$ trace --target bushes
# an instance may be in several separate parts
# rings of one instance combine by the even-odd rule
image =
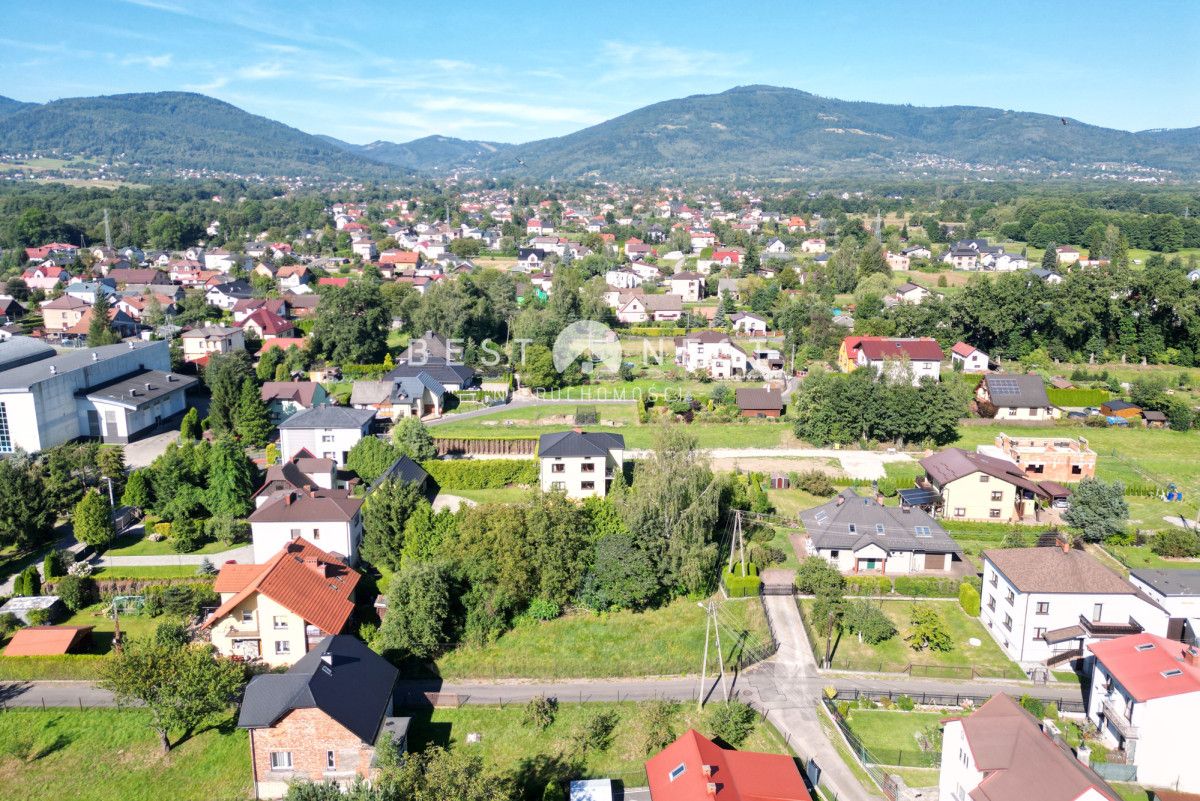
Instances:
[[[171,525],[170,545],[178,553],[187,553],[195,550],[200,546],[203,536],[204,522],[189,516],[176,519]]]
[[[890,594],[892,590],[892,579],[885,576],[858,575],[846,577],[847,594],[859,596],[873,596]]]
[[[26,612],[26,618],[30,626],[41,626],[50,625],[55,622],[55,616],[51,609],[34,609]]]
[[[727,594],[732,598],[757,596],[760,592],[761,579],[758,575],[758,567],[751,562],[746,563],[746,575],[742,576],[742,567],[740,562],[735,562],[732,568],[723,572],[723,581]]]
[[[29,597],[32,596],[37,596],[41,594],[41,576],[36,566],[30,565],[14,579],[13,590],[13,595]]]
[[[522,724],[540,730],[544,730],[553,724],[558,710],[558,702],[556,698],[549,698],[543,695],[538,695],[530,699],[525,705],[522,716]]]
[[[1161,531],[1152,538],[1150,545],[1152,551],[1159,556],[1166,558],[1192,558],[1200,556],[1200,536],[1194,531],[1173,527],[1168,529]]]
[[[911,597],[946,598],[952,598],[957,596],[959,592],[959,579],[948,578],[899,576],[894,579],[895,593],[902,596]]]
[[[251,538],[251,530],[249,522],[241,519],[222,517],[217,517],[208,521],[205,527],[209,538],[230,545],[245,543],[249,542]]]
[[[142,593],[145,600],[144,612],[152,617],[167,614],[183,617],[193,617],[199,614],[201,607],[219,605],[220,598],[209,583],[192,583],[190,584],[154,585],[145,587]]]
[[[789,480],[793,488],[797,488],[819,497],[830,497],[836,494],[836,488],[828,475],[818,470],[811,470],[800,473],[789,473]]]
[[[753,730],[756,720],[756,712],[750,707],[738,701],[711,703],[707,711],[707,724],[713,738],[718,738],[730,746],[737,747],[743,743]]]
[[[966,614],[972,617],[977,617],[980,613],[981,599],[978,590],[970,584],[965,582],[960,585],[958,594],[960,606]]]
[[[1041,720],[1044,716],[1045,710],[1045,706],[1043,702],[1028,695],[1022,695],[1020,699],[1020,705],[1036,719]]]
[[[515,485],[531,485],[539,482],[539,465],[536,459],[488,459],[478,460],[425,461],[421,465],[441,489],[492,489]]]
[[[902,711],[908,712],[913,710],[915,706],[914,700],[910,696],[903,694],[896,698],[896,706]]]
[[[96,602],[99,596],[95,580],[79,575],[68,575],[60,580],[56,585],[55,592],[71,612],[76,612]]]

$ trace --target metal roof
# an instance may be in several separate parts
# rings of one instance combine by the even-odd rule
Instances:
[[[85,369],[95,363],[121,357],[132,351],[142,351],[155,348],[161,348],[165,351],[168,344],[164,341],[140,342],[131,340],[117,344],[81,350],[44,359],[0,372],[0,391],[24,391],[34,385],[74,371]]]
[[[540,435],[537,455],[541,458],[561,458],[607,456],[610,451],[616,449],[624,449],[625,443],[622,435],[604,432],[567,431]]]

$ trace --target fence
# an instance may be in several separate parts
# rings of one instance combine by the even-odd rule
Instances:
[[[962,707],[966,705],[980,706],[993,696],[985,695],[940,693],[902,692],[887,690],[872,690],[850,689],[843,690],[839,688],[837,700],[855,701],[861,699],[876,701],[886,698],[893,701],[902,696],[908,696],[917,706]],[[1032,696],[1046,704],[1055,704],[1060,712],[1066,713],[1083,714],[1087,711],[1083,701],[1074,701],[1055,698],[1039,698]]]
[[[826,697],[821,699],[828,714],[848,744],[862,767],[879,787],[890,801],[895,801],[898,789],[896,784],[886,771],[879,767],[880,764],[851,729],[838,710],[834,702]],[[940,764],[940,752],[938,758]]]
[[[1137,766],[1115,763],[1092,763],[1091,768],[1099,775],[1103,778],[1110,781],[1129,782],[1137,782]]]

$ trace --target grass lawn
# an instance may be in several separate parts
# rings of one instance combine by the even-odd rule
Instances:
[[[1019,667],[1008,659],[977,619],[968,617],[955,601],[931,601],[944,621],[953,641],[953,648],[950,652],[914,651],[903,638],[910,625],[910,614],[914,601],[881,601],[883,609],[895,624],[898,634],[890,640],[875,646],[859,642],[855,636],[844,632],[835,638],[833,669],[866,670],[892,672],[904,670],[910,664],[920,666],[912,668],[912,676],[951,678],[970,678],[971,666],[981,675],[996,677],[1026,678]],[[825,639],[815,636],[808,621],[813,599],[800,599],[799,603],[814,647],[823,656]],[[973,636],[981,641],[980,647],[972,647],[967,642]]]
[[[50,545],[43,545],[30,548],[22,548],[15,545],[11,545],[0,549],[0,581],[4,581],[9,577],[24,570],[29,564],[40,564],[46,554],[54,548]]]
[[[107,653],[111,648],[112,639],[115,628],[115,622],[107,612],[105,603],[99,603],[81,610],[65,620],[62,624],[79,626],[86,625],[93,626],[93,650],[97,653]],[[126,638],[143,638],[152,636],[159,623],[175,620],[172,616],[162,615],[155,617],[139,614],[122,614],[119,621],[122,632]]]
[[[922,751],[916,736],[936,726],[944,716],[941,712],[908,712],[884,710],[851,709],[847,716],[847,724],[880,765],[903,765],[917,767],[935,767],[940,754]]]
[[[153,542],[141,536],[128,536],[117,539],[113,547],[104,552],[106,556],[140,556],[163,555],[175,556],[180,555],[171,545],[168,540]],[[222,553],[234,547],[220,541],[211,541],[206,543],[198,549],[188,553],[204,555]]]
[[[841,734],[836,727],[825,710],[822,708],[817,711],[817,718],[826,736],[834,746],[838,754],[847,767],[871,797],[881,797],[881,793],[878,787],[864,769],[845,742]]]
[[[465,706],[457,709],[417,710],[403,713],[414,715],[410,736],[410,749],[419,750],[429,743],[453,748],[476,749],[488,761],[525,779],[536,776],[532,767],[546,758],[561,758],[572,751],[571,740],[587,720],[601,712],[616,712],[618,719],[609,748],[602,751],[590,751],[570,772],[576,777],[620,778],[629,786],[646,786],[644,762],[648,755],[644,746],[647,733],[645,722],[645,705],[634,703],[566,703],[564,697],[552,724],[544,731],[522,724],[524,704],[510,704],[503,706]],[[760,719],[741,749],[773,753],[791,753],[774,727]],[[677,736],[692,727],[710,736],[713,730],[706,724],[710,713],[698,711],[692,702],[679,705],[670,728]],[[483,735],[479,744],[466,745],[466,735],[473,732]]]
[[[588,612],[573,613],[549,622],[522,624],[501,636],[494,644],[482,647],[462,646],[436,660],[437,673],[448,679],[485,678],[516,678],[545,679],[620,677],[699,674],[702,665],[705,635],[705,611],[694,601],[680,599],[662,608],[639,613],[624,611],[599,615]],[[744,646],[770,643],[762,604],[756,599],[726,602],[721,606],[722,644],[727,663],[743,650]]]
[[[98,567],[93,572],[93,577],[100,579],[137,579],[190,577],[205,578],[212,578],[199,576],[196,565],[169,565],[165,566],[138,566]]]
[[[777,490],[771,489],[766,492],[769,499],[776,509],[778,515],[790,517],[796,517],[800,512],[829,501],[832,497],[819,497],[800,489],[793,488],[785,490]]]
[[[1110,784],[1116,791],[1124,801],[1147,801],[1151,798],[1150,791],[1138,785],[1125,783],[1110,782]]]
[[[526,487],[510,486],[500,488],[461,490],[456,489],[448,490],[443,494],[459,496],[483,504],[493,503],[508,504],[518,503],[526,499],[533,489]]]
[[[61,799],[88,799],[92,801],[157,801],[167,796],[176,801],[231,801],[249,798],[251,780],[246,732],[234,728],[232,717],[220,722],[220,727],[204,730],[162,756],[155,736],[147,724],[147,714],[139,710],[96,709],[76,710],[9,709],[0,715],[0,773],[4,778],[6,795],[28,801],[57,801]]]
[[[935,787],[939,784],[940,768],[930,768],[888,767],[887,772],[894,775],[899,775],[910,788]]]
[[[1134,546],[1122,546],[1105,544],[1104,548],[1120,560],[1130,569],[1144,568],[1163,569],[1200,569],[1200,559],[1165,559],[1153,553],[1148,545]]]

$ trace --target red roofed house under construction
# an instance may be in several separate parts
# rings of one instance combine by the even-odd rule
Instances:
[[[337,557],[302,539],[293,539],[264,564],[226,563],[221,569],[214,588],[221,596],[222,604],[202,625],[210,631],[212,643],[222,655],[252,659],[259,658],[271,666],[292,665],[326,636],[341,633],[351,618],[354,607],[354,592],[361,575]]]
[[[673,743],[646,762],[651,801],[811,801],[811,796],[793,758],[785,755],[738,751],[722,748],[694,730],[690,729]]]
[[[1200,651],[1194,646],[1145,632],[1090,644],[1088,648],[1095,658],[1088,707],[1088,718],[1097,726],[1106,745],[1118,747],[1128,763],[1136,766],[1138,783],[1172,788],[1190,793],[1200,793],[1200,766],[1194,734],[1196,723],[1200,718]]]

